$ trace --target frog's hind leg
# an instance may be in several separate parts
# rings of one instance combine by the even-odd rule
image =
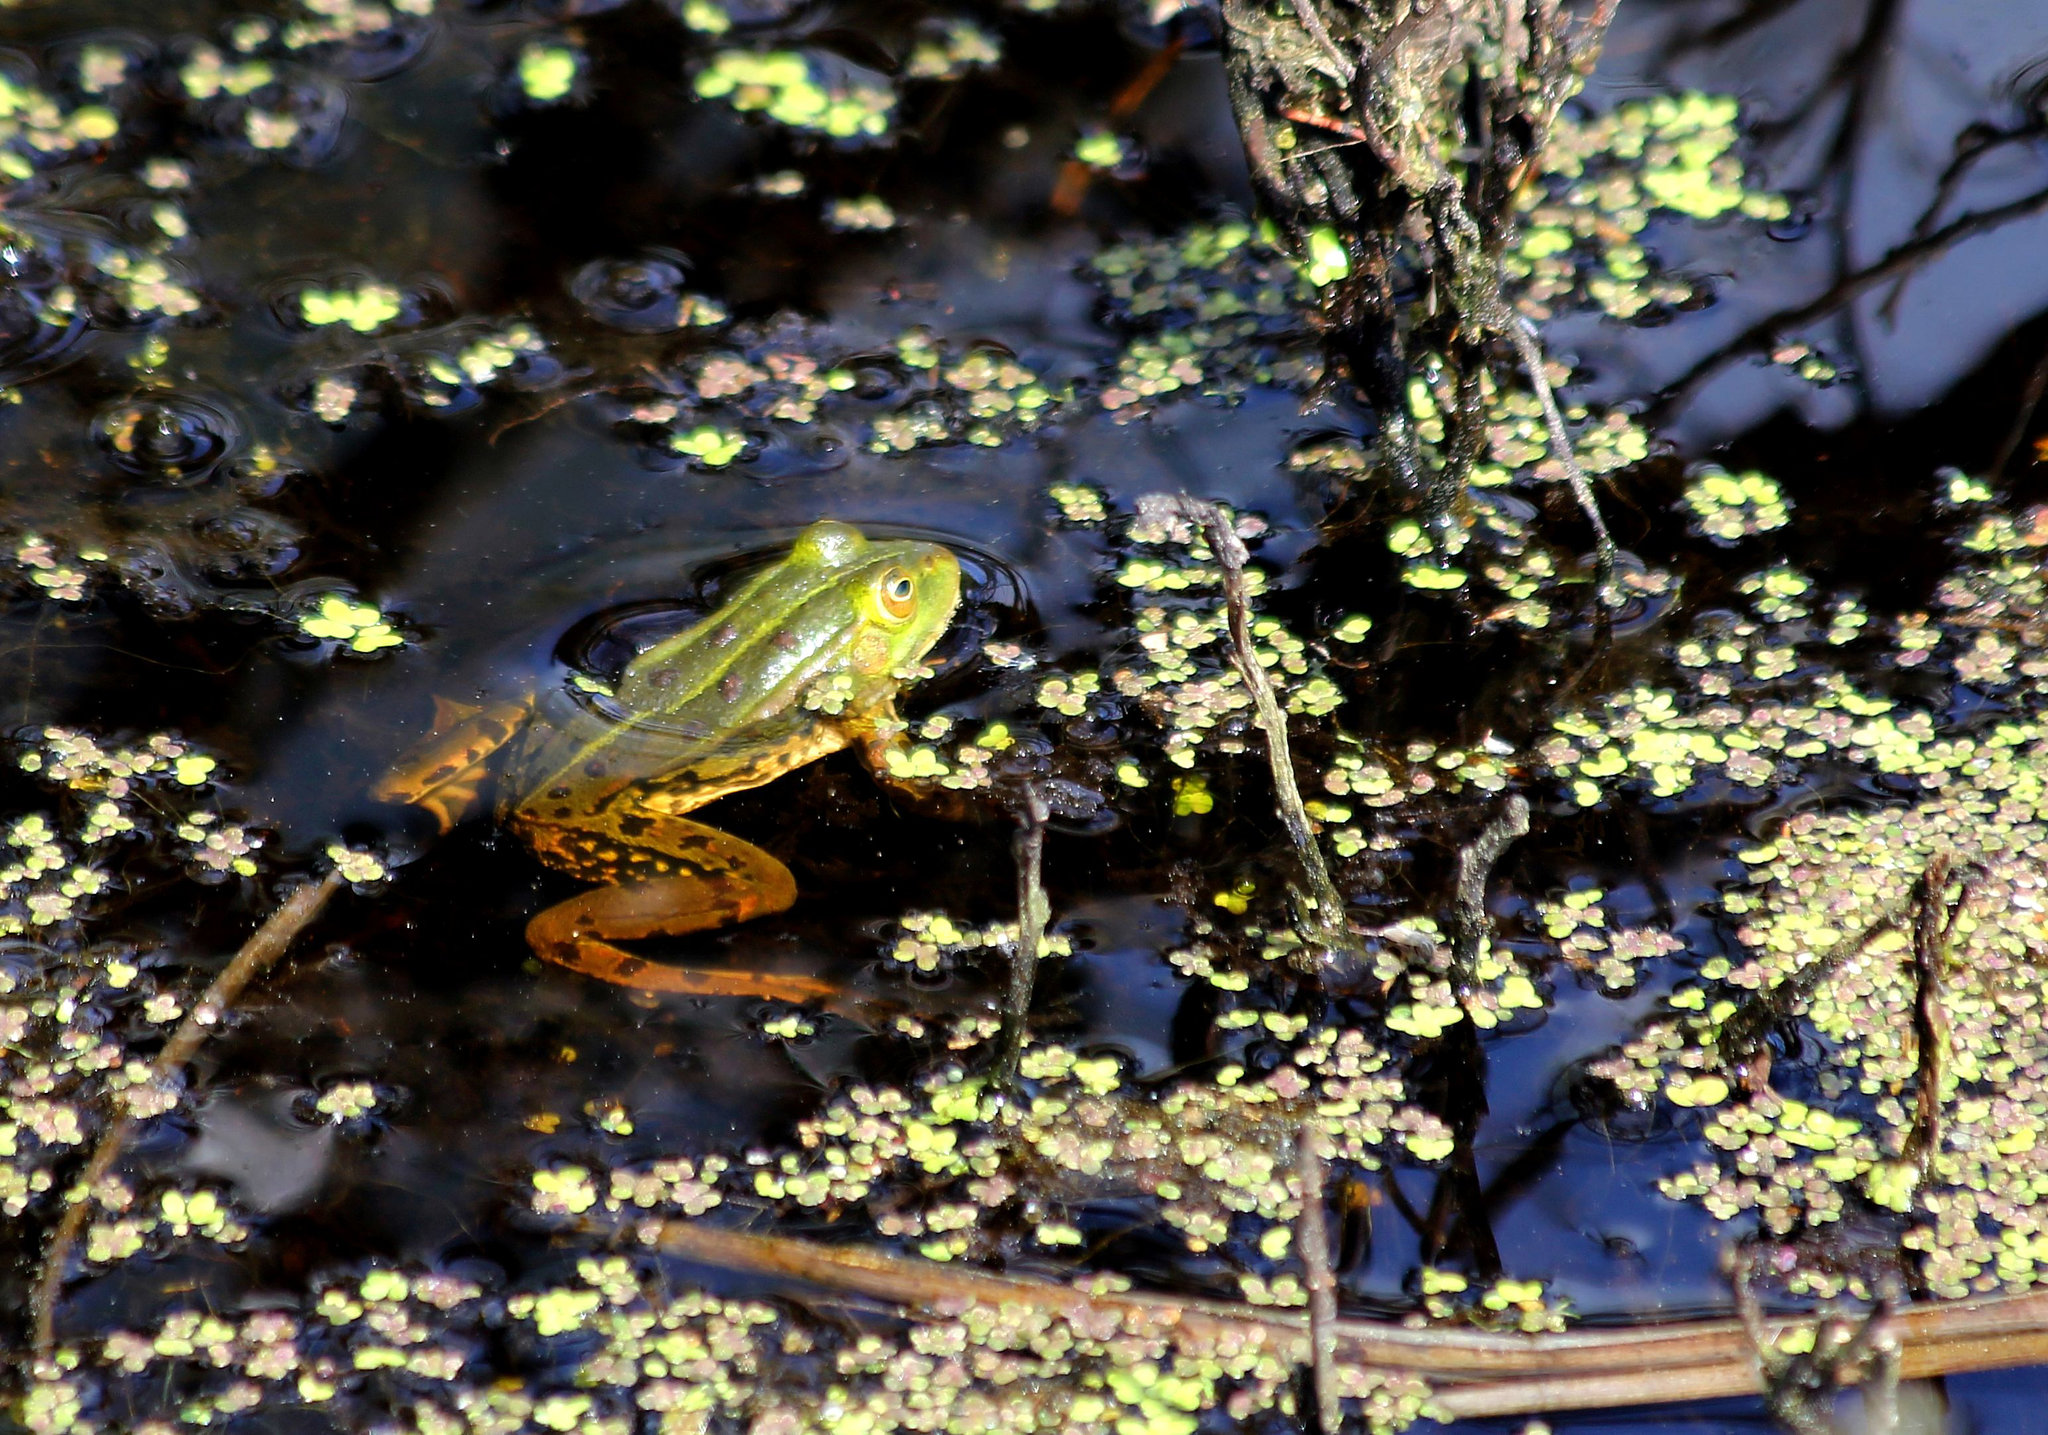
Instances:
[[[620,822],[625,836],[565,829],[537,829],[528,834],[537,854],[550,865],[603,886],[562,901],[532,918],[525,935],[537,955],[591,977],[640,990],[708,996],[747,996],[799,1002],[834,996],[838,988],[813,978],[781,974],[679,967],[635,956],[615,943],[715,929],[781,911],[795,902],[796,884],[785,866],[769,853],[709,826],[671,815],[650,814]]]
[[[485,708],[436,697],[433,733],[414,746],[371,791],[377,801],[416,805],[432,813],[443,834],[480,806],[489,757],[513,738],[530,715],[531,700],[504,703]]]

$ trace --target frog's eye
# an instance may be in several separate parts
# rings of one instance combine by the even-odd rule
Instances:
[[[909,619],[915,612],[915,587],[911,575],[902,568],[891,568],[882,575],[878,587],[880,605],[884,614],[891,619],[901,621]]]

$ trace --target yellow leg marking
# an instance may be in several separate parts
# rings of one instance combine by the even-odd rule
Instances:
[[[549,864],[583,877],[613,883],[559,902],[531,919],[525,935],[538,956],[591,977],[640,990],[710,996],[749,996],[801,1002],[835,995],[839,988],[811,977],[676,967],[635,956],[615,943],[721,928],[787,909],[797,896],[794,880],[778,859],[747,842],[685,818],[652,815],[634,835],[635,848],[622,852],[613,840],[572,831],[538,830],[528,834],[538,855]],[[680,875],[621,881],[620,858],[659,861]]]

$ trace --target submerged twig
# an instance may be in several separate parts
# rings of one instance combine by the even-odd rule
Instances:
[[[1321,1435],[1339,1435],[1342,1419],[1336,1364],[1337,1286],[1330,1258],[1330,1244],[1324,1185],[1325,1166],[1329,1155],[1329,1141],[1318,1121],[1305,1122],[1297,1141],[1297,1174],[1300,1186],[1301,1212],[1295,1237],[1305,1269],[1310,1329],[1310,1371]]]
[[[1250,555],[1221,506],[1184,495],[1152,494],[1138,500],[1140,516],[1182,519],[1202,527],[1221,572],[1233,661],[1254,702],[1257,723],[1264,732],[1277,809],[1295,849],[1307,888],[1307,912],[1296,911],[1297,920],[1327,954],[1352,950],[1355,944],[1344,917],[1344,902],[1333,881],[1297,784],[1285,714],[1258,655],[1251,631],[1250,594],[1244,572]]]
[[[1832,1416],[1836,1394],[1843,1390],[1862,1387],[1872,1435],[1889,1435],[1894,1426],[1900,1347],[1891,1323],[1898,1283],[1889,1281],[1869,1310],[1856,1317],[1832,1311],[1815,1319],[1811,1338],[1787,1345],[1779,1334],[1768,1329],[1755,1290],[1758,1264],[1753,1249],[1739,1246],[1732,1251],[1725,1267],[1740,1322],[1751,1345],[1754,1368],[1763,1385],[1766,1407],[1776,1419],[1799,1435],[1831,1435],[1836,1428]]]
[[[161,1087],[170,1084],[225,1018],[247,986],[274,965],[300,933],[314,920],[345,881],[339,870],[330,870],[316,883],[304,884],[274,911],[211,982],[152,1063],[149,1081]],[[61,1293],[66,1265],[89,1216],[97,1187],[110,1174],[139,1121],[126,1113],[110,1123],[69,1195],[69,1203],[50,1237],[32,1299],[34,1355],[39,1363],[50,1358],[54,1347],[56,1306]]]
[[[1027,783],[1022,789],[1017,817],[1019,830],[1014,841],[1017,870],[1019,936],[1013,956],[1003,1015],[1004,1029],[996,1085],[1006,1088],[1014,1084],[1027,1032],[1027,1022],[1044,936],[1049,920],[1049,902],[1043,886],[1043,849],[1049,810],[1043,794],[1035,784]]]
[[[1913,938],[1915,990],[1914,1027],[1917,1048],[1915,1117],[1906,1144],[1906,1155],[1918,1165],[1923,1181],[1930,1172],[1933,1159],[1941,1144],[1941,1101],[1950,1031],[1941,1000],[1946,952],[1943,900],[1952,860],[1947,851],[1937,851],[1928,863],[1918,886]]]
[[[1952,854],[1938,850],[1929,861],[1916,888],[1913,945],[1915,988],[1914,1027],[1917,1048],[1915,1116],[1905,1147],[1905,1156],[1918,1166],[1922,1182],[1931,1176],[1933,1159],[1942,1147],[1942,1103],[1948,1083],[1947,1065],[1950,1046],[1950,1024],[1944,1000],[1944,982],[1958,922],[1972,895],[1974,870],[1966,867],[1954,899],[1947,896],[1954,867]]]
[[[1490,874],[1510,844],[1530,831],[1530,810],[1526,797],[1512,793],[1503,803],[1501,808],[1459,852],[1452,912],[1453,932],[1453,971],[1455,981],[1461,985],[1471,982],[1481,949],[1490,934],[1484,895]]]
[[[1825,979],[1878,936],[1904,922],[1914,909],[1915,898],[1909,894],[1885,905],[1862,929],[1839,941],[1778,984],[1749,994],[1718,1028],[1717,1044],[1723,1067],[1734,1067],[1748,1062],[1759,1051],[1771,1027],[1812,996]]]
[[[1110,124],[1117,124],[1129,119],[1175,67],[1186,44],[1185,38],[1175,36],[1151,56],[1137,74],[1113,98],[1107,113]],[[1062,165],[1049,206],[1050,212],[1062,218],[1071,218],[1079,213],[1095,172],[1079,158],[1070,158]]]

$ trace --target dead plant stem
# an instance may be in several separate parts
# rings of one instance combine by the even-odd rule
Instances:
[[[1140,501],[1140,511],[1184,519],[1202,528],[1221,571],[1233,663],[1253,700],[1257,723],[1264,734],[1277,809],[1296,852],[1307,888],[1306,903],[1312,910],[1295,914],[1305,934],[1328,953],[1348,951],[1355,945],[1344,918],[1345,905],[1333,881],[1300,792],[1291,755],[1286,716],[1258,654],[1251,627],[1250,589],[1244,573],[1250,555],[1221,506],[1184,495],[1150,495]]]
[[[1448,1418],[1477,1418],[1644,1405],[1762,1393],[1752,1342],[1740,1319],[1728,1318],[1554,1334],[1496,1334],[1460,1328],[1408,1328],[1391,1321],[1336,1320],[1331,1328],[1333,1368],[1359,1367],[1416,1375],[1436,1383],[1431,1406]],[[1170,1331],[1191,1342],[1267,1347],[1292,1364],[1309,1363],[1311,1327],[1305,1315],[1148,1294],[1096,1292],[1046,1281],[996,1275],[867,1248],[727,1230],[693,1221],[646,1221],[636,1229],[640,1243],[687,1259],[868,1296],[895,1306],[952,1313],[971,1305],[1026,1308],[1066,1317],[1090,1329]],[[1898,1377],[1909,1379],[2048,1363],[2048,1291],[1909,1305],[1888,1315],[1885,1332],[1899,1344]],[[1815,1318],[1759,1316],[1758,1334],[1781,1349],[1790,1333],[1814,1329]]]
[[[1747,1062],[1760,1051],[1771,1027],[1808,999],[1827,977],[1879,935],[1899,925],[1914,912],[1916,897],[1910,894],[1886,904],[1864,927],[1829,947],[1783,981],[1749,995],[1719,1027],[1717,1043],[1723,1065],[1730,1068]]]
[[[1952,855],[1943,849],[1931,857],[1920,880],[1913,931],[1915,993],[1916,1083],[1914,1121],[1906,1143],[1906,1152],[1919,1168],[1921,1182],[1931,1177],[1933,1162],[1942,1145],[1942,1100],[1950,1032],[1942,997],[1951,920],[1945,921],[1945,895],[1952,867]]]
[[[1591,482],[1576,458],[1572,439],[1545,370],[1545,359],[1537,332],[1528,317],[1509,311],[1504,328],[1516,349],[1543,412],[1553,458],[1563,468],[1568,486],[1595,535],[1596,583],[1600,601],[1610,608],[1620,606],[1621,595],[1615,585],[1617,547],[1602,515]]]
[[[1321,1435],[1339,1435],[1342,1419],[1336,1364],[1336,1327],[1338,1315],[1335,1277],[1330,1260],[1330,1238],[1325,1197],[1325,1169],[1329,1154],[1327,1137],[1316,1120],[1304,1123],[1297,1141],[1297,1175],[1300,1187],[1301,1211],[1295,1237],[1305,1269],[1310,1332],[1309,1347],[1311,1377]]]
[[[1017,834],[1014,844],[1017,872],[1019,934],[1013,956],[1003,1017],[1004,1033],[996,1084],[1004,1089],[1014,1084],[1027,1034],[1029,1010],[1035,986],[1037,968],[1049,919],[1049,903],[1043,884],[1043,850],[1049,810],[1043,794],[1035,784],[1026,783],[1020,795]]]
[[[253,933],[206,989],[157,1056],[150,1070],[150,1085],[168,1087],[226,1017],[248,985],[273,966],[302,931],[313,922],[345,881],[338,870],[330,870],[318,882],[302,885]],[[50,1238],[32,1300],[34,1356],[39,1364],[48,1360],[54,1351],[56,1309],[62,1290],[66,1265],[93,1207],[96,1190],[116,1164],[139,1121],[125,1113],[111,1122],[68,1195],[68,1204]]]
[[[1530,808],[1525,796],[1512,793],[1503,803],[1501,809],[1458,854],[1453,907],[1453,957],[1456,980],[1461,984],[1474,980],[1473,971],[1491,931],[1484,899],[1490,874],[1508,847],[1530,831]]]

